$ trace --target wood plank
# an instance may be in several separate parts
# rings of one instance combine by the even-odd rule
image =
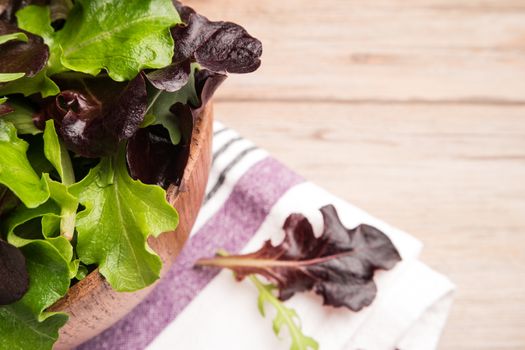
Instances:
[[[525,3],[521,1],[463,1],[458,4],[452,0],[396,1],[358,1],[338,0],[316,1],[291,0],[283,1],[194,0],[186,2],[211,18],[226,19],[241,23],[264,43],[263,65],[257,74],[231,77],[219,94],[224,98],[235,100],[299,100],[304,99],[322,101],[465,101],[469,103],[486,100],[502,104],[525,103]]]
[[[525,244],[525,136],[524,107],[445,105],[358,105],[348,104],[232,103],[216,102],[216,117],[267,149],[286,164],[311,180],[390,223],[416,236],[426,244],[422,259],[432,267],[450,277],[458,286],[456,298],[441,344],[441,349],[525,349]]]

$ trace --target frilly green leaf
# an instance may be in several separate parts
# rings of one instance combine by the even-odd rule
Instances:
[[[166,192],[158,186],[146,185],[131,178],[128,174],[123,147],[116,156],[103,158],[99,164],[80,182],[70,187],[70,191],[79,198],[81,204],[85,206],[85,210],[77,215],[77,229],[78,233],[77,254],[84,264],[99,264],[100,271],[116,291],[134,291],[146,287],[159,278],[161,260],[148,246],[146,241],[149,235],[157,236],[161,233],[174,230],[178,224],[178,213],[166,200]]]
[[[64,28],[58,32],[59,43],[63,50],[61,62],[68,69],[95,75],[105,68],[111,78],[117,81],[131,80],[144,68],[159,68],[169,65],[173,56],[174,44],[169,29],[180,21],[179,16],[170,0],[139,0],[121,1],[99,0],[78,0],[69,14]]]

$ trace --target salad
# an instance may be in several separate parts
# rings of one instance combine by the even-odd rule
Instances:
[[[116,291],[131,292],[147,287],[158,280],[162,262],[147,243],[147,238],[176,229],[179,215],[166,199],[166,190],[169,185],[182,186],[194,121],[228,73],[249,73],[259,68],[262,45],[241,27],[229,22],[213,22],[178,2],[169,0],[24,0],[0,1],[0,348],[51,349],[58,336],[58,331],[67,322],[68,314],[47,312],[48,308],[67,293],[70,287],[96,268]]]

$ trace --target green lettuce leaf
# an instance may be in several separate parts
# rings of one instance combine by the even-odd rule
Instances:
[[[9,105],[12,107],[13,111],[1,117],[4,121],[12,122],[17,130],[18,135],[30,134],[34,135],[42,133],[42,131],[36,127],[33,121],[32,117],[35,112],[31,107],[25,104],[21,103],[16,100],[10,99]]]
[[[70,241],[74,229],[76,212],[78,205],[78,200],[68,192],[66,186],[60,183],[53,181],[45,174],[46,181],[48,181],[52,199],[36,208],[30,209],[22,206],[18,208],[2,222],[2,231],[7,232],[7,239],[9,243],[17,247],[21,247],[31,243],[36,239],[45,239],[54,246],[68,264],[70,272],[69,277],[73,278],[77,273],[79,265],[79,260],[74,260],[73,247]],[[28,229],[28,224],[41,217],[41,230],[37,231]],[[59,230],[61,236],[55,237],[55,232]],[[49,218],[58,219],[51,224]],[[64,230],[72,230],[65,233]]]
[[[64,144],[58,137],[53,120],[47,120],[43,137],[44,139],[44,153],[46,157],[56,169],[59,174],[62,181],[65,185],[72,185],[75,181],[74,172],[69,154]]]
[[[44,174],[44,178],[47,182],[51,198],[56,204],[60,206],[60,235],[64,237],[68,240],[72,240],[74,232],[76,219],[76,214],[78,207],[79,201],[77,197],[71,194],[66,185],[62,183],[57,182],[50,179],[48,174]]]
[[[47,201],[49,197],[49,190],[45,179],[40,179],[31,166],[28,160],[26,153],[28,146],[27,142],[22,140],[17,137],[17,130],[13,124],[0,119],[0,183],[8,187],[28,208],[34,208]]]
[[[102,69],[107,70],[110,77],[117,81],[131,80],[144,68],[160,68],[170,64],[173,55],[174,45],[169,28],[180,22],[180,18],[173,5],[171,0],[132,0],[128,1],[106,0],[78,0],[69,14],[64,28],[58,32],[59,43],[63,51],[61,62],[66,68],[96,76]]]
[[[42,322],[39,322],[32,313],[30,309],[19,303],[0,308],[0,333],[3,335],[0,338],[0,349],[33,349],[38,350],[51,349],[58,338],[58,332],[60,328],[64,326],[68,319],[67,314],[56,314],[48,318]]]
[[[42,205],[35,207],[20,207],[11,215],[6,220],[4,224],[7,230],[9,241],[13,244],[20,245],[27,241],[23,238],[17,237],[14,233],[14,229],[20,225],[32,219],[42,217],[42,232],[44,237],[50,237],[54,235],[56,224],[59,223],[60,235],[71,241],[73,237],[77,210],[79,205],[78,198],[70,193],[64,180],[62,183],[52,180],[48,174],[44,172],[42,179],[50,199]],[[46,157],[57,170],[62,179],[68,179],[69,183],[74,183],[74,177],[72,168],[68,153],[61,144],[55,131],[53,121],[50,120],[46,122],[46,128],[44,134],[44,153]]]
[[[0,83],[9,82],[20,79],[21,78],[25,76],[25,73],[21,72],[17,73],[0,73]]]
[[[101,274],[104,275],[113,288],[118,291],[134,291],[146,287],[159,278],[161,260],[148,246],[146,240],[149,235],[157,236],[161,233],[174,230],[178,224],[178,213],[167,201],[165,191],[158,186],[146,185],[131,178],[128,173],[125,158],[125,150],[122,146],[116,156],[103,158],[99,164],[80,182],[70,187],[70,192],[77,196],[86,209],[77,215],[77,229],[78,233],[77,252],[81,261],[86,264],[98,264]]]
[[[29,96],[33,94],[40,93],[43,98],[56,95],[60,92],[59,88],[48,76],[45,68],[33,77],[27,77],[23,76],[24,73],[0,73],[0,82],[2,82],[2,76],[5,76],[15,74],[23,74],[17,78],[10,77],[12,79],[3,81],[11,81],[4,86],[0,87],[0,95],[6,95],[20,93],[25,96]]]
[[[36,208],[28,208],[21,206],[12,212],[7,218],[2,221],[2,231],[7,232],[7,238],[8,242],[15,246],[19,247],[29,243],[34,240],[37,239],[47,238],[52,236],[51,232],[44,231],[43,226],[41,230],[29,230],[23,225],[49,214],[60,216],[60,207],[53,201],[49,201]]]
[[[70,273],[68,264],[59,251],[49,242],[41,240],[37,240],[28,243],[20,248],[26,258],[26,263],[30,278],[30,288],[24,297],[16,303],[6,306],[0,307],[0,349],[50,349],[58,337],[58,331],[67,321],[68,315],[43,311],[53,304],[67,292],[70,282]]]
[[[26,34],[22,32],[17,32],[15,33],[11,33],[3,35],[0,35],[0,45],[6,43],[6,42],[14,40],[26,42],[28,41],[28,38]]]

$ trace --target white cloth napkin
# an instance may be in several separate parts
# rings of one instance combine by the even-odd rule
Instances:
[[[319,235],[322,228],[322,217],[317,209],[327,204],[334,204],[344,225],[350,228],[362,223],[373,225],[388,235],[404,259],[391,270],[376,272],[375,278],[378,288],[378,294],[371,306],[357,313],[345,309],[322,306],[321,298],[312,293],[297,294],[285,304],[295,309],[301,318],[303,332],[317,340],[322,350],[356,349],[379,350],[395,349],[408,350],[436,349],[440,335],[452,302],[454,286],[446,277],[434,271],[417,259],[423,246],[417,239],[377,219],[309,182],[300,181],[286,190],[271,207],[268,214],[241,252],[251,252],[259,248],[264,240],[270,238],[276,242],[283,238],[281,227],[286,217],[293,212],[301,213],[309,218]],[[149,350],[182,349],[188,350],[227,349],[275,350],[291,348],[284,326],[280,339],[273,334],[271,323],[274,314],[270,305],[265,319],[260,315],[257,308],[257,291],[250,281],[236,282],[230,271],[222,271],[207,284],[160,334],[149,345]],[[209,195],[196,223],[193,233],[205,230],[208,220],[220,220],[222,215],[235,215],[228,212],[226,203],[233,193],[243,196],[239,183],[249,181],[251,175],[256,186],[266,181],[249,173],[269,159],[269,155],[221,124],[215,123],[214,162],[208,188]],[[270,175],[267,186],[271,186],[273,180]],[[251,196],[247,188],[245,197]]]

